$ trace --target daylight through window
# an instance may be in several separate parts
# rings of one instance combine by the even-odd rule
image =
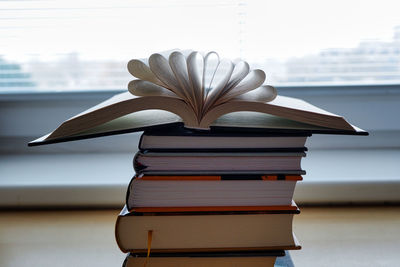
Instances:
[[[0,92],[6,93],[51,91],[108,90],[123,90],[132,78],[126,70],[126,63],[133,58],[147,57],[154,52],[178,48],[204,51],[215,50],[221,55],[230,58],[240,57],[249,62],[251,67],[263,69],[267,74],[267,83],[277,86],[400,84],[400,5],[398,1],[374,1],[362,2],[309,0],[305,1],[210,1],[188,1],[178,0],[156,1],[73,1],[61,0],[47,1],[34,0],[30,1],[0,1],[0,83]]]

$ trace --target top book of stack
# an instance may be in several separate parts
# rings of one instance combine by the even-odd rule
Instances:
[[[368,133],[350,124],[342,117],[319,108],[299,99],[278,95],[274,87],[264,84],[266,74],[260,69],[251,70],[247,62],[243,61],[233,62],[227,59],[220,59],[217,53],[211,52],[204,54],[195,51],[191,52],[173,51],[165,54],[152,54],[148,60],[131,60],[128,64],[128,70],[136,79],[130,82],[128,86],[129,92],[120,93],[101,103],[65,121],[51,133],[29,143],[30,146],[84,139],[102,136],[147,130],[152,130],[166,126],[170,127],[181,126],[199,131],[226,132],[262,132],[268,134],[292,133],[307,134],[317,133],[363,135]]]

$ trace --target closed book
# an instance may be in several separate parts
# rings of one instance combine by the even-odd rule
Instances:
[[[286,133],[262,132],[244,132],[232,131],[228,132],[208,131],[197,131],[181,127],[166,127],[155,130],[148,130],[143,133],[140,140],[139,145],[139,150],[162,151],[194,151],[244,151],[249,150],[262,152],[273,151],[299,152],[306,151],[305,144],[307,138],[310,134],[291,132]]]
[[[230,153],[216,152],[212,153],[192,152],[143,152],[141,151],[135,154],[134,163],[134,168],[136,172],[150,175],[165,174],[163,175],[186,174],[204,175],[211,174],[305,174],[300,165],[302,157],[306,157],[304,152],[256,152]]]
[[[287,206],[291,204],[296,184],[302,177],[298,175],[233,175],[211,176],[148,176],[147,175],[132,178],[127,191],[126,202],[128,210],[144,207],[208,207],[229,206],[240,208],[251,206]]]
[[[293,215],[300,213],[296,206],[288,206],[287,209],[267,208],[256,211],[215,211],[171,212],[161,212],[148,210],[144,212],[129,212],[125,206],[117,220],[115,232],[117,243],[123,252],[145,253],[148,248],[148,233],[152,230],[151,252],[190,252],[223,251],[301,249],[292,231]]]
[[[203,252],[181,253],[151,253],[149,258],[147,258],[147,254],[143,253],[129,253],[126,258],[123,264],[123,267],[143,267],[146,261],[148,267],[185,267],[189,266],[194,267],[234,267],[241,266],[264,267],[274,267],[277,257],[284,257],[286,253],[282,250],[276,251],[250,251],[228,252]]]

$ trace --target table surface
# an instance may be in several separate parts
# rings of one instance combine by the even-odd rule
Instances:
[[[114,226],[119,210],[63,210],[31,211],[0,211],[0,266],[6,267],[33,266],[50,266],[54,267],[69,266],[120,266],[125,256],[117,247],[114,238]],[[399,266],[400,255],[398,251],[400,247],[400,207],[396,206],[383,207],[301,207],[301,214],[295,216],[294,227],[295,232],[303,248],[299,251],[292,251],[291,256],[296,266]]]

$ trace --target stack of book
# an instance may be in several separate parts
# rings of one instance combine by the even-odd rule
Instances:
[[[119,94],[67,120],[52,132],[30,143],[31,146],[70,141],[133,132],[144,131],[134,162],[136,174],[129,185],[126,204],[117,220],[116,229],[117,242],[122,251],[130,253],[125,262],[127,266],[145,266],[151,257],[151,266],[273,266],[277,256],[283,255],[283,250],[300,249],[292,230],[293,215],[300,212],[292,199],[296,182],[302,180],[301,160],[305,155],[305,141],[312,134],[333,134],[368,135],[368,133],[350,124],[342,117],[319,108],[299,99],[278,95],[275,87],[263,85],[266,75],[261,69],[251,70],[247,61],[220,59],[214,51],[209,53],[171,51],[163,54],[154,54],[145,60],[131,60],[128,64],[128,70],[136,79],[129,83],[127,92]]]
[[[284,250],[299,249],[300,247],[292,231],[292,217],[300,211],[292,199],[297,181],[302,180],[303,171],[300,166],[301,159],[305,156],[307,135],[295,132],[277,133],[198,131],[190,130],[183,127],[166,127],[144,132],[139,143],[139,152],[135,155],[134,164],[136,175],[131,181],[128,187],[125,206],[117,220],[116,229],[116,240],[122,251],[131,253],[126,258],[125,266],[142,266],[149,251],[151,266],[233,266],[232,264],[247,266],[274,266],[276,257],[284,254]]]

